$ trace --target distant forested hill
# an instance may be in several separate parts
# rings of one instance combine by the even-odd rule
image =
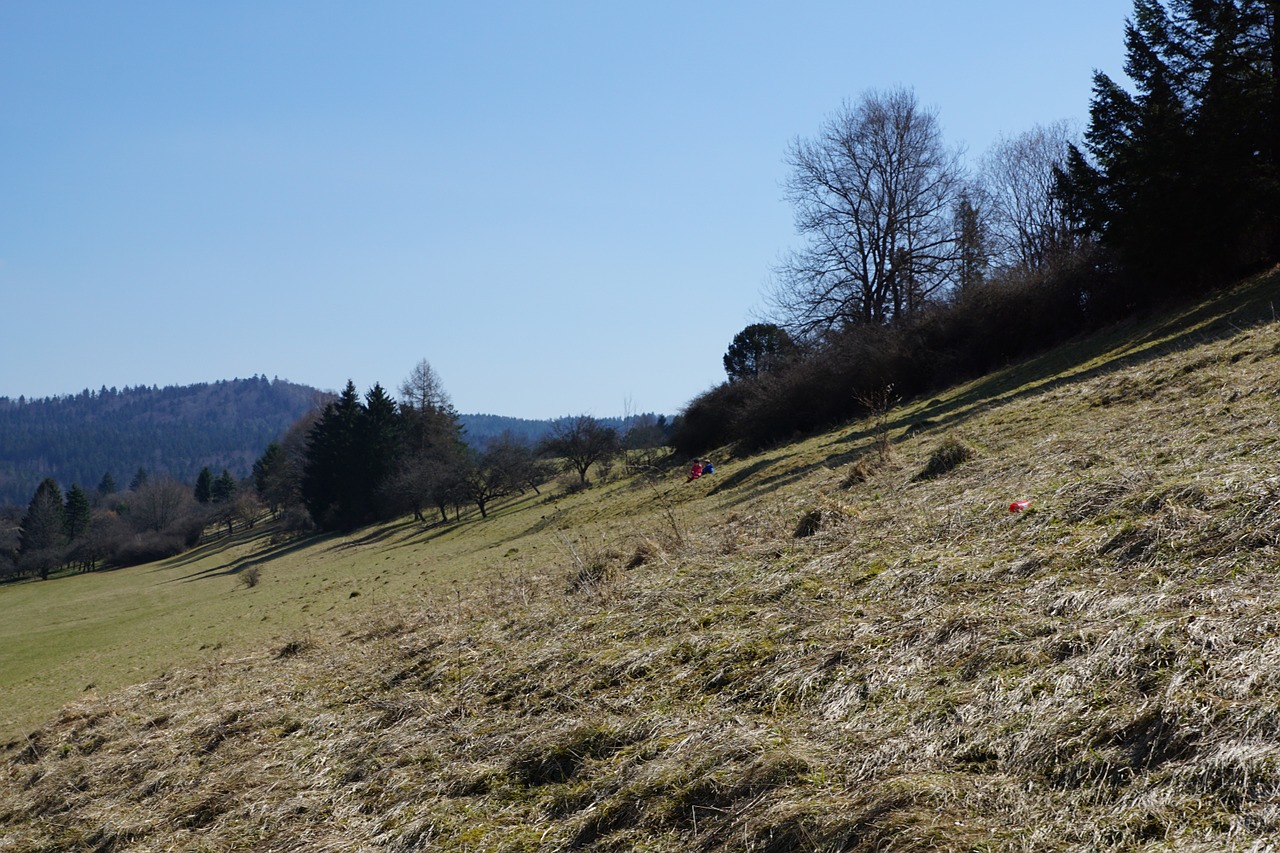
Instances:
[[[215,473],[225,468],[238,477],[248,476],[252,465],[270,442],[278,439],[303,413],[329,398],[314,388],[285,381],[255,377],[186,386],[106,388],[67,396],[27,400],[0,397],[0,503],[27,504],[41,480],[52,476],[65,489],[77,483],[91,492],[108,473],[120,489],[127,488],[140,468],[150,476],[167,476],[193,483],[201,468],[208,465]]]

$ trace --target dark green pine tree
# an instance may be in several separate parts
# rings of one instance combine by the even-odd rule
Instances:
[[[366,395],[359,440],[363,474],[360,485],[363,492],[358,498],[362,506],[361,513],[367,518],[384,517],[387,503],[382,497],[384,488],[396,471],[400,459],[402,427],[396,402],[390,398],[380,384],[376,383]]]
[[[129,491],[139,491],[148,481],[148,475],[145,469],[140,467],[135,474],[129,486]]]
[[[363,409],[353,382],[349,381],[338,399],[327,405],[308,435],[301,484],[302,499],[311,517],[320,528],[330,530],[351,526],[357,522],[352,497],[362,477],[358,446]]]
[[[42,579],[47,579],[50,570],[62,564],[65,547],[64,517],[65,509],[61,489],[55,480],[46,477],[39,485],[30,502],[19,531],[19,552],[22,563],[37,571]]]
[[[117,485],[110,471],[106,471],[103,475],[97,488],[97,492],[99,496],[104,497],[114,494],[117,490]]]
[[[196,501],[201,504],[208,504],[212,499],[213,476],[209,467],[205,465],[200,472],[197,478],[194,489],[194,496]]]
[[[780,366],[796,353],[796,346],[788,333],[779,326],[769,323],[757,323],[746,327],[734,337],[723,357],[724,368],[730,381],[752,378]]]
[[[278,442],[271,442],[260,457],[253,463],[252,474],[255,490],[266,500],[272,472],[282,464],[284,457],[283,449]]]
[[[274,515],[290,499],[291,480],[289,473],[289,459],[282,446],[276,442],[271,442],[259,459],[254,462],[252,469],[252,476],[255,490]]]
[[[67,493],[64,509],[64,533],[68,542],[73,543],[87,533],[91,524],[92,515],[90,502],[87,494],[78,484],[74,484]]]
[[[1276,70],[1276,0],[1176,0],[1167,7],[1157,0],[1136,0],[1126,31],[1126,73],[1135,85],[1132,94],[1101,72],[1096,75],[1084,151],[1072,148],[1057,189],[1081,226],[1114,254],[1137,285],[1133,297],[1143,301],[1167,292],[1201,290],[1237,275],[1242,270],[1274,257],[1280,241],[1280,196],[1276,165],[1280,136],[1280,102]]]
[[[225,467],[223,472],[212,482],[210,492],[211,501],[215,504],[226,504],[233,500],[237,491],[237,484],[235,478]]]

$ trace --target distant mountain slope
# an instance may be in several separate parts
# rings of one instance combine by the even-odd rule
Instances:
[[[120,488],[127,487],[139,468],[153,476],[169,476],[191,483],[203,466],[229,470],[238,477],[247,476],[255,459],[307,410],[321,403],[326,395],[311,387],[282,380],[255,377],[184,386],[107,388],[72,395],[31,400],[0,397],[0,503],[26,504],[42,478],[53,477],[65,488],[76,483],[93,490],[108,472]]]

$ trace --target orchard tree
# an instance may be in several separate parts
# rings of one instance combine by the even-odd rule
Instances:
[[[196,514],[196,504],[191,489],[175,480],[166,478],[146,482],[131,495],[128,502],[128,518],[136,531],[162,533],[173,530],[189,520]]]
[[[590,466],[613,458],[620,451],[620,443],[617,431],[602,424],[594,417],[584,414],[562,418],[553,424],[550,435],[541,443],[542,450],[547,455],[562,458],[567,466],[578,474],[581,484],[587,484],[587,472]]]

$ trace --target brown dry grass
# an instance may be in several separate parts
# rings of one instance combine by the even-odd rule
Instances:
[[[864,466],[853,479],[839,467],[867,455],[877,432],[860,425],[720,468],[717,480],[659,494],[661,506],[622,531],[616,513],[552,533],[555,557],[513,573],[395,607],[342,632],[316,631],[259,654],[169,675],[102,699],[71,706],[1,758],[0,850],[11,851],[809,850],[814,851],[1268,850],[1280,832],[1280,608],[1274,583],[1280,548],[1280,325],[1272,322],[1170,346],[1161,356],[1075,371],[1068,379],[978,402],[951,419],[973,455],[963,464],[920,479],[942,434],[899,438],[892,465]],[[1030,500],[1028,511],[1009,513],[1011,499]],[[613,497],[635,502],[648,486]]]

